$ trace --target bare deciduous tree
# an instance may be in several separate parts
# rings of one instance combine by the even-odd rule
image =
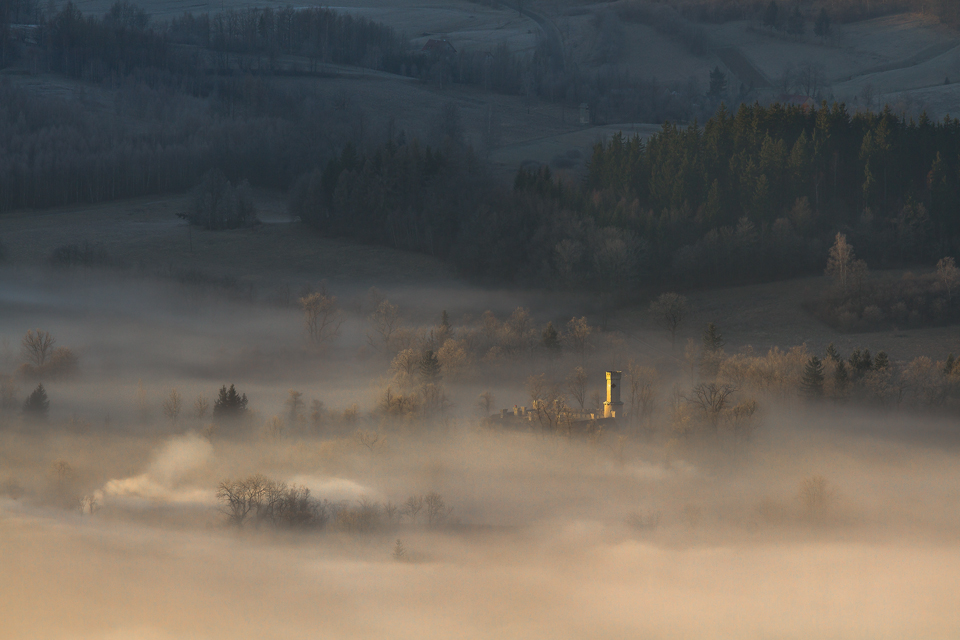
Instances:
[[[302,410],[305,404],[302,392],[290,389],[288,393],[288,397],[285,403],[288,409],[288,413],[291,423],[295,423],[302,415]]]
[[[447,380],[456,380],[462,372],[469,359],[468,354],[461,340],[447,339],[437,353],[437,357],[441,368]]]
[[[572,343],[579,354],[582,362],[584,356],[587,339],[592,332],[592,328],[589,326],[586,316],[578,318],[574,317],[567,324],[567,336]]]
[[[526,348],[531,331],[532,319],[528,311],[521,307],[517,307],[508,319],[506,325],[509,329],[517,350],[522,353]]]
[[[315,399],[311,401],[311,409],[310,418],[312,425],[316,428],[322,427],[325,416],[325,409],[324,404],[321,400]]]
[[[198,395],[194,402],[194,414],[198,420],[202,420],[206,415],[209,409],[209,403],[202,395]]]
[[[531,376],[527,381],[527,390],[532,402],[532,409],[541,427],[541,432],[557,433],[569,427],[570,417],[570,412],[563,394],[557,385],[547,383],[545,375],[541,374],[536,376]]]
[[[0,375],[0,410],[5,411],[10,411],[20,406],[18,398],[19,388],[16,384],[14,378],[11,376]]]
[[[355,440],[361,445],[366,448],[372,453],[382,448],[385,443],[385,438],[378,432],[370,432],[362,430],[358,430],[355,435]]]
[[[161,403],[162,412],[170,421],[175,426],[179,420],[182,407],[182,397],[177,388],[173,388],[168,395]]]
[[[833,277],[840,290],[846,290],[850,282],[850,270],[855,258],[853,248],[847,241],[845,235],[841,233],[837,233],[834,243],[829,251],[827,267],[824,274]]]
[[[584,411],[587,393],[588,376],[582,366],[576,367],[568,380],[568,390],[572,397],[576,400],[579,405],[581,412]]]
[[[676,333],[689,311],[687,299],[683,296],[676,293],[663,293],[650,305],[650,312],[655,321],[669,331],[671,336],[671,344],[675,346]]]
[[[630,416],[638,424],[643,420],[648,420],[654,411],[656,398],[660,383],[660,376],[655,368],[630,364],[628,368],[628,374],[630,378]]]
[[[479,412],[485,417],[489,416],[494,405],[494,394],[489,391],[485,391],[484,393],[480,394],[479,399],[477,404]]]
[[[299,302],[304,314],[305,327],[309,337],[315,345],[320,346],[326,344],[338,335],[344,320],[341,312],[337,305],[337,299],[323,291],[312,293],[301,298]]]
[[[219,484],[216,496],[220,502],[219,510],[226,515],[231,523],[241,527],[252,513],[256,514],[264,508],[265,499],[275,488],[275,483],[261,474],[257,474],[240,481],[225,480]]]
[[[441,495],[435,492],[430,492],[424,499],[428,524],[435,527],[444,523],[448,518],[453,508],[447,508]]]
[[[937,278],[940,285],[947,293],[948,300],[952,300],[952,292],[960,283],[960,269],[956,265],[953,257],[945,257],[937,262]]]
[[[406,388],[414,382],[419,369],[421,358],[421,354],[417,349],[409,348],[401,351],[395,356],[391,364],[391,371],[397,384],[402,388]]]
[[[368,335],[368,340],[371,345],[378,350],[388,351],[393,337],[400,328],[401,322],[398,308],[385,300],[381,300],[370,318],[372,333]]]
[[[50,333],[37,328],[36,330],[28,330],[21,342],[21,355],[24,361],[38,368],[44,365],[52,354],[56,340]]]
[[[73,474],[73,470],[70,464],[64,460],[61,459],[54,462],[52,466],[53,473],[56,477],[57,484],[63,485]]]
[[[414,524],[416,523],[418,515],[423,508],[425,500],[423,496],[410,496],[404,505],[404,513],[409,516]]]
[[[135,396],[135,404],[141,421],[146,422],[150,416],[150,408],[147,399],[147,393],[141,378],[138,382],[137,390]]]
[[[730,397],[736,390],[733,386],[713,383],[707,384],[702,383],[693,388],[694,396],[687,400],[698,408],[711,426],[716,429],[724,410],[728,405]]]
[[[100,503],[96,496],[97,495],[86,495],[78,499],[78,509],[81,516],[87,514],[92,515],[100,509]]]
[[[832,492],[825,477],[818,474],[804,480],[801,484],[799,490],[799,498],[801,505],[809,516],[815,518],[821,517],[825,514],[832,496]]]
[[[283,436],[285,430],[286,424],[282,416],[274,415],[266,424],[266,434],[270,440],[279,441]]]

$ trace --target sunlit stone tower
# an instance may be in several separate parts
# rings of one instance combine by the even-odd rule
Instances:
[[[620,398],[620,387],[622,371],[606,371],[607,387],[607,399],[604,403],[604,418],[616,417],[622,414],[622,410],[623,404]]]

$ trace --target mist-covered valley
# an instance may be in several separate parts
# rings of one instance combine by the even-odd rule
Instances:
[[[559,0],[343,0],[335,7],[248,1],[0,0],[0,639],[103,640],[374,638],[928,639],[960,637],[960,428],[960,122],[953,117],[960,84],[960,14],[954,0]]]
[[[653,321],[629,326],[615,313],[603,329],[587,320],[582,344],[563,306],[589,303],[541,294],[518,316],[524,295],[463,286],[458,289],[313,291],[336,301],[338,332],[311,341],[304,309],[163,280],[85,269],[64,271],[10,267],[3,270],[3,427],[0,433],[0,524],[4,636],[38,638],[437,637],[949,637],[956,628],[958,451],[952,399],[932,408],[911,400],[871,402],[861,381],[842,398],[828,384],[823,396],[809,399],[788,362],[781,362],[783,383],[760,389],[747,372],[714,423],[697,405],[696,387],[711,379],[730,386],[730,360],[748,353],[743,346],[726,345],[717,373],[693,367]],[[70,369],[30,372],[22,339],[29,328],[49,333],[74,359]],[[603,392],[607,369],[622,369],[625,407],[616,421],[578,419]],[[435,345],[439,338],[448,346],[435,378],[421,362],[405,371],[399,354]],[[231,385],[248,400],[241,415],[213,413]],[[45,389],[48,411],[31,414],[25,404],[38,383]],[[396,309],[394,333],[383,338],[383,305]],[[544,345],[546,322],[561,328],[557,348]],[[525,419],[501,418],[500,408],[525,407]],[[747,420],[732,409],[756,403]],[[701,328],[680,326],[681,338]],[[228,499],[256,487],[238,503]]]

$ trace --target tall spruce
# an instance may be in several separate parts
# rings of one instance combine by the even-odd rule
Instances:
[[[957,362],[953,353],[950,353],[945,361],[944,366],[942,371],[944,375],[949,375],[953,374],[957,366]],[[876,359],[879,359],[879,353]]]
[[[834,388],[837,395],[842,396],[846,394],[849,384],[849,376],[846,364],[843,360],[836,361],[834,376]]]
[[[768,26],[774,28],[778,28],[779,22],[779,8],[775,0],[771,0],[764,13],[763,20],[764,26]]]
[[[558,353],[561,347],[559,337],[559,335],[552,322],[548,322],[541,335],[541,346],[545,348],[550,353]]]
[[[855,349],[851,354],[849,361],[854,378],[860,378],[867,372],[873,369],[873,361],[869,350],[865,349],[861,351],[860,349]]]
[[[422,353],[419,364],[419,372],[421,380],[425,383],[431,384],[439,382],[441,378],[441,366],[438,358],[433,350],[427,350]]]
[[[710,80],[710,86],[708,95],[715,98],[721,98],[725,95],[728,85],[726,74],[725,75],[717,65],[714,70],[710,72],[709,76]]]
[[[843,360],[841,355],[832,342],[827,346],[825,353],[826,358],[836,363],[841,362]]]
[[[28,397],[23,404],[23,413],[28,417],[37,420],[45,420],[49,412],[49,400],[46,392],[41,382]]]
[[[877,371],[881,371],[885,370],[889,368],[890,364],[888,356],[883,350],[877,353],[875,358],[872,364],[872,369]],[[869,360],[869,351],[867,351],[866,354]]]
[[[710,322],[705,329],[702,338],[702,342],[704,351],[715,352],[721,351],[725,344],[725,342],[721,334],[714,323]]]
[[[814,25],[814,34],[818,37],[824,39],[828,37],[831,33],[831,21],[828,13],[825,7],[822,7]]]
[[[822,361],[818,357],[812,356],[805,367],[801,383],[804,390],[807,396],[813,398],[822,397],[824,389],[824,383],[825,375]]]
[[[225,384],[220,390],[217,398],[214,403],[213,414],[214,418],[234,418],[242,416],[247,410],[248,401],[245,393],[239,394],[232,383],[228,389]]]

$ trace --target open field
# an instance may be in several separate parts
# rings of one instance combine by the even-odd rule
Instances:
[[[100,245],[110,257],[126,265],[121,271],[213,284],[228,279],[237,296],[276,304],[280,300],[291,302],[301,288],[325,280],[334,293],[346,299],[359,297],[372,285],[388,293],[423,322],[439,310],[431,308],[417,312],[419,292],[426,289],[456,317],[466,314],[476,317],[487,308],[506,315],[517,306],[529,306],[539,316],[562,323],[569,312],[600,319],[598,303],[593,295],[509,291],[467,284],[440,261],[425,255],[320,238],[288,219],[283,198],[270,192],[259,192],[256,206],[265,224],[252,228],[221,232],[193,230],[175,215],[185,210],[189,201],[184,197],[150,198],[104,205],[5,215],[0,221],[0,233],[12,264],[33,267],[45,265],[51,252],[58,246],[86,241]],[[704,324],[712,322],[723,328],[729,351],[751,346],[761,353],[774,346],[806,345],[819,352],[832,341],[845,352],[860,347],[887,351],[894,360],[908,360],[921,355],[960,353],[960,336],[953,327],[933,329],[904,329],[894,332],[840,334],[804,311],[800,305],[829,284],[824,276],[784,282],[689,293],[693,314],[677,336],[681,346],[688,336],[697,340]],[[605,322],[610,330],[620,331],[642,352],[652,357],[680,358],[682,349],[671,356],[665,334],[658,331],[646,312],[646,301],[637,301],[613,312]],[[473,291],[468,297],[457,291],[465,285]],[[900,272],[881,273],[876,277],[898,277]],[[482,309],[467,301],[472,297],[481,301]]]

